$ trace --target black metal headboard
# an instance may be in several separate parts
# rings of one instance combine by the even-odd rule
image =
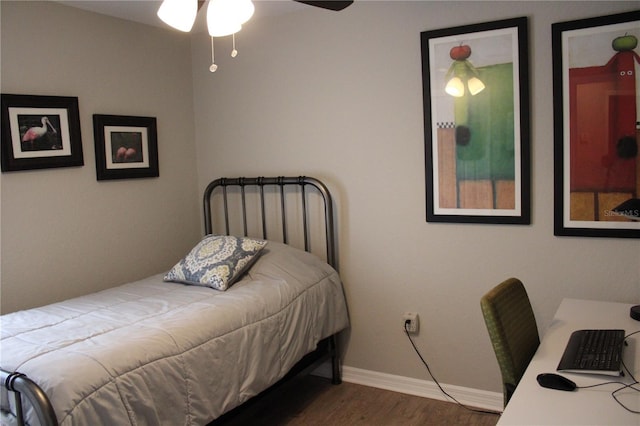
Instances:
[[[214,230],[213,219],[218,219],[217,226],[222,229],[221,218],[212,216],[212,204],[216,196],[221,197],[219,210],[224,218],[224,234],[231,235],[230,220],[230,196],[239,197],[237,209],[241,211],[242,227],[243,236],[250,236],[247,214],[248,210],[247,201],[248,197],[255,200],[259,218],[257,227],[261,229],[261,237],[265,239],[274,238],[269,227],[270,222],[267,217],[265,205],[267,199],[272,200],[277,199],[280,219],[279,226],[282,235],[280,241],[289,245],[290,223],[287,213],[289,209],[286,202],[295,195],[290,193],[289,189],[300,194],[297,209],[301,215],[300,228],[305,250],[310,251],[311,240],[309,223],[310,219],[309,198],[311,192],[319,194],[323,207],[326,253],[326,261],[337,270],[335,230],[334,228],[332,198],[328,189],[324,183],[317,179],[310,177],[301,176],[299,177],[254,177],[220,178],[210,182],[204,192],[203,202],[205,234],[212,234]],[[237,221],[239,217],[231,216]],[[265,187],[268,192],[265,196]]]

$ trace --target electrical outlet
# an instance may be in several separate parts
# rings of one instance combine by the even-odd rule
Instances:
[[[403,315],[403,326],[408,333],[417,334],[419,330],[419,317],[417,313],[413,312],[405,312]]]

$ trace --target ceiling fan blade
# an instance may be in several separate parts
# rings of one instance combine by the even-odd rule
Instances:
[[[353,0],[342,1],[328,0],[293,0],[305,4],[321,8],[335,11],[339,11],[344,9],[352,4]]]

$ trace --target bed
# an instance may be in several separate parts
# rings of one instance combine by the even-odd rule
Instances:
[[[205,237],[169,271],[101,292],[1,317],[1,403],[3,424],[60,425],[116,424],[121,425],[205,425],[234,409],[302,368],[330,358],[332,382],[341,383],[337,334],[349,325],[344,292],[337,270],[332,200],[326,185],[311,177],[259,177],[255,178],[220,178],[207,185],[203,199]]]

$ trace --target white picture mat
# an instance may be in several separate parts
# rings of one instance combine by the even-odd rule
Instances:
[[[566,118],[563,123],[563,226],[567,228],[634,229],[640,228],[640,222],[607,221],[607,220],[594,221],[572,220],[570,216],[571,212],[570,182],[571,170],[570,139],[570,100],[569,69],[593,66],[604,65],[609,61],[615,52],[611,49],[611,43],[613,39],[621,34],[628,34],[633,35],[640,39],[640,27],[637,21],[609,25],[604,27],[593,27],[562,31],[562,46],[563,114]],[[640,123],[640,91],[636,90],[636,121]],[[640,89],[640,66],[635,62],[635,69],[636,87]],[[616,216],[615,212],[609,213]]]
[[[149,148],[148,131],[147,127],[119,126],[104,126],[104,136],[105,144],[104,144],[106,164],[106,169],[126,169],[149,168]],[[112,135],[115,133],[138,133],[141,135],[142,145],[142,161],[130,162],[117,162],[113,161],[113,156]]]
[[[71,144],[69,130],[68,112],[66,108],[45,108],[23,107],[8,107],[12,141],[13,155],[15,159],[68,156],[71,155]],[[62,149],[58,149],[47,151],[40,150],[32,151],[22,151],[20,128],[18,117],[22,115],[58,116],[60,120],[60,129],[56,129],[60,134],[62,142]]]
[[[513,74],[514,112],[520,111],[520,87],[519,74],[518,27],[492,30],[447,36],[429,40],[429,62],[434,65],[430,74],[432,125],[432,141],[438,141],[438,127],[435,123],[455,122],[453,102],[453,97],[447,94],[444,89],[446,84],[445,77],[452,60],[449,54],[452,47],[473,41],[474,52],[481,52],[469,59],[475,67],[512,62],[513,66]],[[520,114],[514,113],[515,196],[515,209],[492,209],[444,208],[440,207],[438,159],[439,155],[437,142],[432,144],[433,163],[432,167],[434,214],[444,215],[509,216],[518,217],[522,215],[521,196],[522,179],[521,166]]]

